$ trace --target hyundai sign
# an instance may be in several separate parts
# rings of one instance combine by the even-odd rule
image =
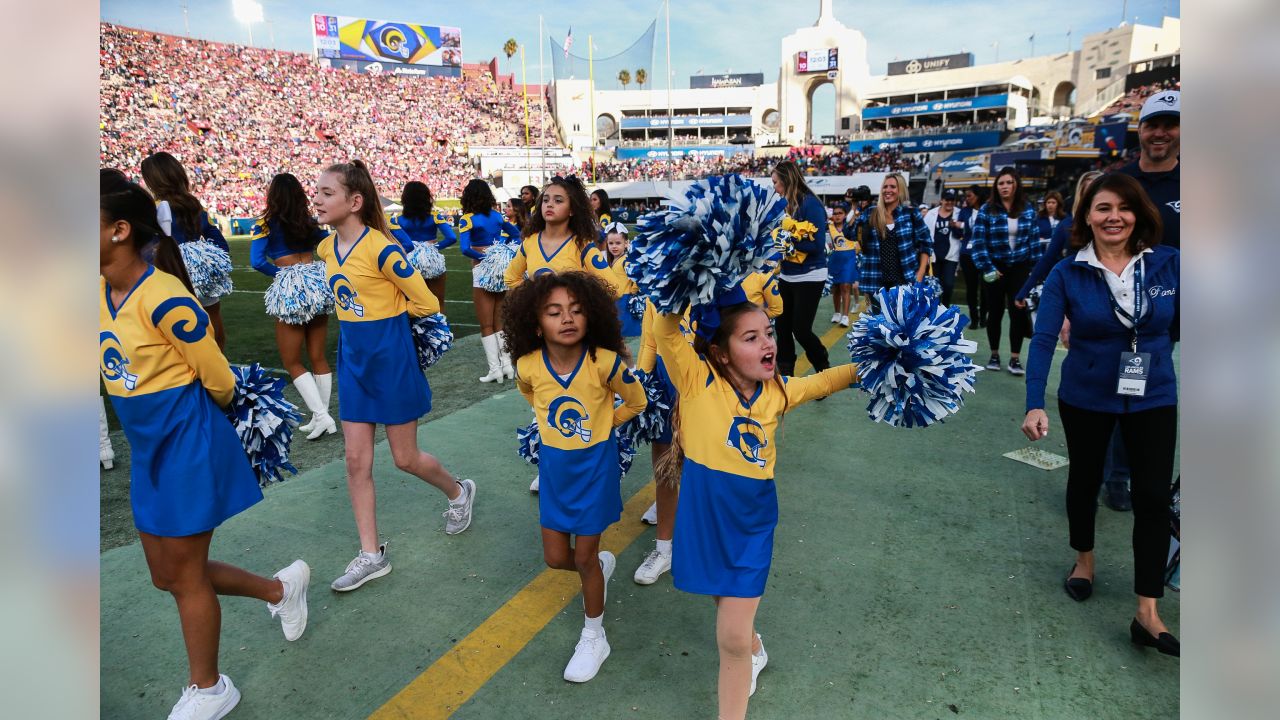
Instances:
[[[750,127],[752,123],[750,114],[736,114],[732,115],[715,115],[679,116],[672,118],[669,123],[667,116],[651,117],[625,117],[621,119],[620,129],[628,130],[652,128],[657,129],[666,129],[669,125],[678,128],[701,127]]]
[[[753,145],[709,145],[707,146],[677,146],[671,149],[669,154],[667,147],[619,147],[616,152],[617,159],[622,160],[644,159],[653,160],[678,159],[687,157],[692,158],[724,157],[753,150]]]
[[[1009,94],[958,98],[876,107],[865,107],[862,112],[862,120],[866,120],[952,112],[966,112],[980,109],[1001,108],[1009,106]]]
[[[690,76],[690,89],[730,88],[737,87],[756,87],[764,84],[764,73],[743,73],[741,74],[702,75]]]
[[[903,152],[928,152],[997,147],[1001,143],[1002,133],[998,131],[986,131],[982,132],[958,133],[850,141],[849,151],[853,153],[866,152],[874,152],[889,148],[899,149]]]
[[[904,61],[891,62],[888,66],[888,76],[920,73],[970,67],[974,65],[974,57],[972,53],[960,53],[950,55]]]

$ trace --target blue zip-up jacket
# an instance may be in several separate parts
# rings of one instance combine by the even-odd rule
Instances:
[[[484,260],[484,252],[475,248],[485,248],[495,243],[504,242],[503,235],[504,230],[510,237],[521,238],[520,230],[505,220],[502,214],[493,209],[483,214],[464,214],[459,221],[459,246],[462,254],[476,261]]]
[[[1047,215],[1037,215],[1035,226],[1035,234],[1042,246],[1046,246],[1051,240],[1054,232],[1056,228]],[[1061,224],[1061,219],[1058,224]]]
[[[818,230],[808,241],[794,242],[795,249],[808,253],[803,263],[798,263],[784,260],[781,264],[781,275],[784,280],[788,276],[801,275],[827,266],[826,248],[828,236],[828,218],[823,204],[814,194],[804,194],[798,212],[791,217],[798,222],[803,221],[811,222]]]
[[[209,240],[230,255],[230,248],[223,234],[218,226],[211,222],[206,211],[201,211],[198,220],[200,228],[200,236],[188,238],[177,217],[174,217],[172,224],[172,237],[176,243],[181,244],[201,239]]]
[[[974,225],[971,246],[972,260],[981,274],[985,275],[997,270],[1021,263],[1033,263],[1041,258],[1042,252],[1041,244],[1035,233],[1036,211],[1029,203],[1017,218],[1017,233],[1013,249],[1009,245],[1008,213],[1002,205],[994,207],[988,203],[979,210]]]
[[[1172,356],[1173,346],[1179,337],[1180,260],[1178,250],[1161,245],[1144,255],[1143,317],[1138,329],[1138,351],[1152,355],[1144,397],[1121,396],[1116,393],[1121,353],[1129,351],[1132,333],[1115,315],[1108,286],[1099,269],[1076,259],[1075,252],[1057,263],[1045,282],[1029,354],[1026,381],[1026,410],[1043,409],[1048,375],[1064,316],[1071,321],[1071,343],[1062,365],[1058,397],[1071,405],[1096,412],[1128,413],[1177,404],[1177,384]]]
[[[428,242],[435,244],[436,248],[442,250],[458,242],[458,234],[443,214],[437,214],[423,218],[412,218],[396,213],[389,220],[389,228],[393,236],[405,247],[406,251],[411,250],[417,243]],[[436,241],[442,235],[444,239]]]
[[[1031,289],[1042,283],[1056,264],[1064,257],[1074,218],[1068,214],[1058,225],[1054,230],[1048,245],[1044,249],[1041,257],[1029,275],[1027,281],[1014,298],[1018,300],[1025,300]]]

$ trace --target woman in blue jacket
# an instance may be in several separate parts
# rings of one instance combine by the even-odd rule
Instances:
[[[828,219],[824,205],[808,187],[798,166],[791,160],[779,162],[771,174],[775,191],[787,200],[787,214],[796,221],[812,223],[817,231],[811,238],[794,242],[797,254],[781,263],[779,289],[783,302],[783,309],[776,322],[778,354],[777,361],[779,372],[785,376],[793,375],[797,357],[794,343],[799,342],[815,371],[820,372],[830,366],[826,348],[812,329],[824,284],[828,277],[826,250],[828,235]]]
[[[1095,570],[1094,527],[1098,494],[1111,433],[1117,422],[1129,453],[1134,520],[1133,545],[1137,614],[1129,628],[1133,642],[1179,656],[1179,642],[1168,630],[1157,613],[1157,599],[1163,596],[1164,574],[1170,541],[1169,519],[1177,427],[1177,387],[1172,352],[1179,333],[1179,253],[1161,245],[1162,225],[1159,214],[1136,180],[1121,174],[1107,174],[1091,184],[1078,206],[1071,241],[1072,252],[1051,271],[1045,284],[1030,352],[1024,432],[1033,442],[1047,436],[1049,425],[1043,399],[1059,330],[1066,317],[1073,326],[1070,347],[1062,367],[1057,403],[1070,458],[1066,500],[1071,544],[1078,554],[1063,587],[1078,602],[1090,597]]]

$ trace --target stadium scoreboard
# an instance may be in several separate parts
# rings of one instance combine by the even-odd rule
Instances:
[[[462,66],[461,32],[460,28],[403,22],[314,14],[312,18],[312,33],[315,56],[323,63],[331,66],[346,67],[363,72],[380,72],[421,75],[458,74]]]

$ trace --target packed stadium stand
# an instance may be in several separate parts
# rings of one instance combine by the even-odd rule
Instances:
[[[923,160],[913,155],[905,155],[892,149],[871,153],[853,153],[843,150],[831,152],[829,147],[796,147],[783,156],[764,157],[741,154],[725,157],[686,158],[672,161],[660,160],[638,160],[599,162],[595,166],[595,179],[602,182],[619,181],[658,180],[666,178],[669,165],[673,179],[685,180],[732,172],[760,176],[768,175],[779,161],[786,159],[795,160],[807,175],[845,175],[862,172],[881,172],[896,171],[919,172],[923,167]],[[584,164],[580,172],[589,177],[592,171],[589,164]]]
[[[1180,90],[1180,81],[1167,81],[1133,88],[1120,98],[1102,110],[1099,114],[1104,117],[1121,113],[1137,114],[1147,97],[1163,90]]]
[[[359,156],[367,162],[381,191],[393,197],[410,178],[426,180],[438,197],[456,197],[477,171],[467,156],[469,145],[524,145],[522,95],[508,84],[497,83],[487,71],[465,73],[461,78],[426,78],[363,74],[320,67],[312,56],[171,36],[104,23],[100,24],[100,164],[136,175],[142,158],[161,149],[179,157],[192,176],[194,193],[213,211],[234,216],[253,216],[262,210],[265,187],[275,173],[288,170],[307,182],[328,164]]]

